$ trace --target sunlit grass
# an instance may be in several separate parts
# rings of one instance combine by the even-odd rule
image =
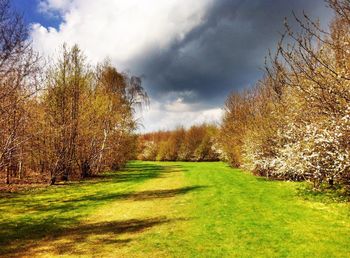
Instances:
[[[255,257],[259,256],[292,257],[347,257],[350,252],[350,215],[348,203],[329,202],[325,203],[309,195],[305,199],[298,183],[267,181],[228,167],[225,163],[143,162],[132,162],[125,171],[105,174],[102,178],[19,194],[7,195],[0,200],[0,255],[9,256],[51,256],[60,255],[67,256],[148,257],[221,257],[234,256]]]

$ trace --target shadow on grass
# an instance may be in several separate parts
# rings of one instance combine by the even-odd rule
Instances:
[[[113,194],[97,195],[85,196],[81,198],[75,199],[65,200],[61,202],[68,203],[74,202],[95,201],[100,201],[121,200],[144,201],[148,200],[174,197],[178,195],[182,195],[192,191],[200,190],[208,186],[190,186],[188,187],[179,188],[175,189],[157,190],[142,191],[134,193],[120,194]]]
[[[80,182],[74,182],[63,185],[57,185],[31,192],[15,193],[0,193],[0,212],[6,213],[7,208],[19,208],[24,210],[29,209],[29,210],[34,209],[45,210],[48,206],[53,207],[58,206],[68,198],[68,200],[79,201],[79,197],[83,197],[82,200],[89,200],[91,195],[98,195],[103,192],[106,185],[110,186],[115,184],[115,188],[118,189],[118,183],[130,182],[131,183],[136,183],[162,176],[162,174],[167,173],[165,168],[161,166],[150,164],[134,164],[132,163],[123,170],[115,172],[109,172],[94,178],[88,180],[84,180]],[[95,200],[91,198],[92,201],[97,201]],[[97,186],[98,184],[102,187]]]
[[[155,226],[176,221],[176,219],[171,220],[164,217],[155,217],[141,220],[137,219],[96,223],[81,224],[75,227],[56,229],[45,235],[48,251],[56,254],[57,255],[72,254],[77,255],[92,254],[94,248],[98,247],[100,245],[113,245],[113,247],[117,247],[119,245],[124,245],[132,241],[132,238],[124,239],[117,239],[121,234],[130,233],[135,234],[151,228]],[[2,250],[0,254],[5,255],[18,255],[25,252],[30,248],[29,254],[34,255],[40,253],[40,250],[34,250],[37,245],[35,242],[34,244],[29,245],[18,248],[11,248],[11,246]],[[88,248],[81,249],[78,245],[88,243]]]
[[[125,196],[125,199],[133,200],[137,201],[153,199],[162,198],[170,198],[178,195],[182,195],[192,191],[199,190],[200,190],[207,187],[205,186],[188,186],[190,187],[186,187],[175,189],[163,190],[145,191],[134,193],[127,196]]]
[[[105,173],[103,174],[94,176],[85,181],[82,181],[82,183],[94,184],[100,184],[106,181],[112,181],[113,183],[132,182],[138,183],[137,182],[158,177],[161,177],[169,173],[179,172],[183,171],[180,165],[162,166],[154,164],[141,163],[143,164],[135,163],[130,163],[124,168],[118,171]]]
[[[327,204],[334,203],[345,203],[350,202],[350,196],[348,190],[343,188],[338,188],[338,189],[326,187],[319,190],[313,188],[311,183],[305,182],[301,182],[297,188],[297,195],[305,200],[319,202]]]
[[[98,224],[86,225],[81,228],[74,228],[75,225],[79,225],[81,220],[96,210],[98,206],[105,205],[112,201],[121,200],[141,201],[162,198],[169,198],[178,195],[182,195],[195,190],[200,190],[204,186],[193,186],[176,189],[147,191],[139,192],[128,192],[128,187],[123,186],[127,189],[123,192],[118,189],[120,183],[131,183],[130,185],[147,180],[164,176],[168,173],[181,172],[181,167],[176,165],[172,166],[162,166],[153,164],[141,163],[131,163],[123,170],[116,172],[111,172],[97,178],[87,181],[88,180],[66,186],[56,186],[41,190],[25,193],[12,194],[0,199],[0,255],[15,252],[22,247],[25,249],[32,240],[38,240],[56,235],[61,235],[65,232],[87,235],[91,233],[98,234],[98,232],[110,233],[135,232],[142,229],[167,222],[163,220],[158,220],[115,222],[111,224]]]

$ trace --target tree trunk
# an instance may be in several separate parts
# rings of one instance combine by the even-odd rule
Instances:
[[[101,166],[101,164],[102,160],[105,147],[108,135],[108,132],[105,128],[104,130],[104,138],[101,146],[100,153],[97,165],[97,172],[100,172]]]
[[[90,176],[90,165],[88,161],[84,161],[81,167],[81,174],[82,178],[86,178],[86,177]]]
[[[6,184],[10,184],[10,171],[7,165],[6,170]]]

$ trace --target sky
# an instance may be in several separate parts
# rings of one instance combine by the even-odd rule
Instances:
[[[273,50],[283,28],[284,17],[287,17],[291,26],[297,26],[291,17],[293,11],[300,16],[304,11],[315,19],[319,17],[323,25],[328,24],[332,14],[323,0],[199,0],[193,1],[183,0],[27,0],[13,0],[14,7],[23,14],[25,21],[30,28],[30,36],[35,48],[45,56],[54,56],[63,42],[70,45],[79,44],[90,62],[97,63],[109,58],[119,71],[130,73],[142,77],[144,87],[150,96],[150,106],[138,115],[143,125],[139,130],[143,132],[172,129],[180,125],[188,126],[204,122],[219,122],[222,115],[225,100],[231,92],[253,86],[261,78],[264,60],[269,48]]]

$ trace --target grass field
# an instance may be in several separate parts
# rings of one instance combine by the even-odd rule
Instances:
[[[23,193],[13,194],[2,194],[0,201],[0,256],[9,257],[93,256],[98,257],[350,257],[350,203],[342,203],[310,194],[299,189],[303,189],[299,183],[268,181],[231,168],[223,163],[183,163],[131,162],[125,170],[107,174],[100,178]]]

